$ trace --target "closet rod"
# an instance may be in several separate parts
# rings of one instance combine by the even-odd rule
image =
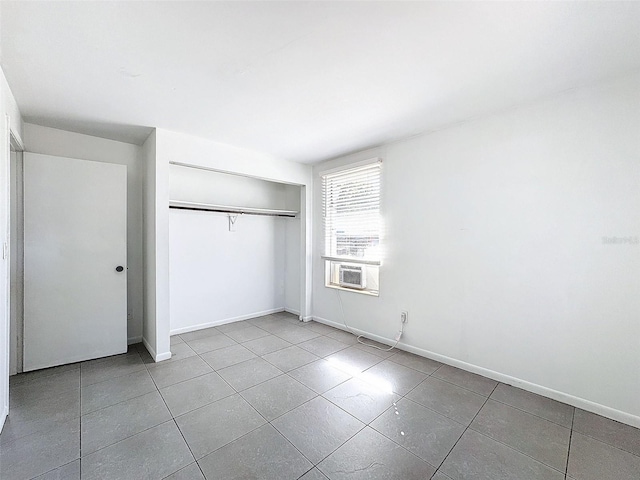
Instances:
[[[186,210],[207,211],[223,213],[256,215],[271,216],[287,217],[291,218],[296,216],[299,212],[291,210],[266,209],[246,207],[241,207],[200,203],[181,201],[169,201],[169,208]]]

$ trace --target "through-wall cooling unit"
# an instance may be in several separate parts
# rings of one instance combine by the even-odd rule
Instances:
[[[362,289],[366,288],[366,273],[365,266],[339,265],[339,285],[343,287]]]

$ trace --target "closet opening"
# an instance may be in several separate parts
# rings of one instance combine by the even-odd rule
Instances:
[[[284,311],[300,316],[301,286],[300,268],[302,228],[300,214],[303,189],[300,185],[294,185],[174,163],[170,165],[169,219],[170,313],[170,331],[172,335]]]

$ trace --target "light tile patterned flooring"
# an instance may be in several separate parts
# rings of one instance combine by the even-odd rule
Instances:
[[[389,479],[484,480],[513,479],[640,480],[640,430],[592,414],[440,363],[397,350],[387,353],[357,344],[354,335],[316,323],[302,324],[289,314],[277,314],[172,337],[172,359],[155,365],[140,344],[126,354],[11,377],[11,411],[0,440],[0,479],[5,480],[33,479],[201,479]]]

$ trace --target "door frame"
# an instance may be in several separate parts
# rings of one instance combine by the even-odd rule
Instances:
[[[6,150],[0,153],[0,157],[5,157],[6,161],[2,162],[3,174],[0,178],[4,178],[4,185],[0,186],[4,193],[3,201],[5,210],[6,224],[6,238],[0,240],[3,257],[3,270],[2,275],[5,281],[4,294],[6,299],[2,307],[4,311],[3,320],[4,324],[0,326],[4,333],[4,344],[0,350],[4,352],[1,364],[3,368],[0,374],[6,386],[3,397],[0,401],[0,432],[9,413],[9,399],[10,347],[11,343],[10,332],[11,292],[11,258],[10,254],[11,236],[11,217],[10,200],[11,196],[10,185],[10,173],[11,151],[24,152],[24,144],[18,132],[13,129],[10,116],[5,113],[5,130],[3,134],[6,145]]]

